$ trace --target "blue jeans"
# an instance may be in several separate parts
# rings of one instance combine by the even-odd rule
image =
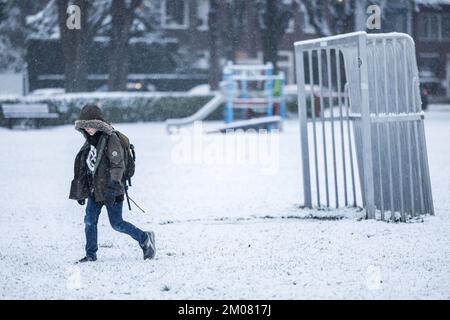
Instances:
[[[89,197],[87,202],[86,213],[84,220],[85,225],[86,243],[86,256],[91,257],[96,257],[96,253],[98,249],[97,236],[97,226],[100,213],[103,206],[103,202],[95,202],[93,198]],[[144,232],[133,225],[123,220],[122,213],[123,201],[115,202],[112,207],[107,207],[107,211],[110,223],[113,229],[119,232],[127,234],[140,243],[141,243],[146,239],[146,235]]]

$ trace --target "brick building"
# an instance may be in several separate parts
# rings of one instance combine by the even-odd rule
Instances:
[[[416,40],[417,55],[421,83],[427,87],[430,94],[434,99],[450,99],[450,0],[400,0],[387,2],[386,6],[382,8],[381,32],[404,32],[409,34]],[[176,38],[182,44],[188,45],[195,56],[195,65],[200,69],[208,69],[208,22],[209,0],[160,0],[161,16],[161,25],[164,31],[165,35]],[[301,4],[289,24],[288,29],[279,46],[279,68],[285,72],[288,83],[295,83],[295,78],[293,42],[316,37],[314,30],[309,23],[305,9]],[[237,63],[262,63],[261,35],[258,29],[258,13],[254,1],[245,1],[245,7],[242,32],[235,57]],[[368,15],[362,0],[357,2],[357,9],[355,13],[355,30],[365,30]],[[224,10],[224,2],[220,2],[221,10]],[[291,0],[281,0],[287,2]]]
[[[196,67],[203,69],[208,69],[208,22],[209,0],[194,0],[190,1],[176,0],[160,0],[161,6],[161,25],[166,36],[176,38],[182,44],[189,46],[197,57]],[[294,13],[294,18],[289,23],[288,29],[279,46],[279,61],[278,65],[281,70],[285,72],[288,83],[295,83],[294,66],[294,60],[293,43],[298,40],[312,38],[316,37],[313,28],[309,25],[306,13],[301,5],[298,11]],[[235,54],[236,63],[261,63],[263,58],[261,40],[261,35],[258,29],[258,14],[255,5],[255,1],[245,1],[244,15],[242,20],[243,26],[238,47]],[[225,4],[220,1],[220,11],[224,12],[225,8]],[[290,2],[289,0],[282,1]]]

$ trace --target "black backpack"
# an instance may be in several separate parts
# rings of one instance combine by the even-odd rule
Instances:
[[[125,170],[123,176],[123,178],[124,182],[128,182],[128,185],[131,186],[131,177],[133,177],[135,172],[135,166],[136,156],[135,152],[134,145],[130,143],[129,138],[124,134],[116,130],[114,132],[118,137],[121,143],[124,153]]]
[[[124,155],[125,169],[122,180],[124,183],[125,193],[129,209],[131,212],[131,208],[130,199],[144,214],[145,212],[134,200],[129,197],[128,192],[128,186],[131,186],[131,177],[133,177],[135,172],[135,165],[136,157],[135,152],[134,145],[130,143],[129,138],[124,134],[116,130],[113,130],[118,137],[120,141],[124,151]]]

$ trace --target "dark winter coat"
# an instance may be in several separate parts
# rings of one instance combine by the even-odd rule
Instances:
[[[121,180],[125,169],[123,149],[121,143],[112,126],[104,120],[92,119],[85,120],[80,115],[80,120],[75,121],[75,129],[81,132],[87,140],[88,134],[83,128],[94,128],[102,132],[97,145],[97,156],[96,167],[93,178],[93,185],[89,187],[89,170],[87,166],[86,161],[90,148],[88,141],[85,142],[76,156],[74,166],[74,179],[72,180],[69,198],[75,200],[86,199],[90,194],[94,195],[96,201],[104,201],[104,196],[108,185],[112,180],[120,182],[120,189],[116,191],[116,196],[123,196],[124,192],[123,184]]]

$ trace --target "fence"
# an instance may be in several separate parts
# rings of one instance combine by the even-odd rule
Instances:
[[[343,35],[298,42],[295,45],[303,177],[304,203],[306,207],[334,207],[362,205],[366,210],[367,218],[402,220],[425,213],[434,214],[423,121],[414,44],[413,39],[404,33],[368,34],[363,31]],[[317,99],[319,103],[320,112],[315,112]]]

